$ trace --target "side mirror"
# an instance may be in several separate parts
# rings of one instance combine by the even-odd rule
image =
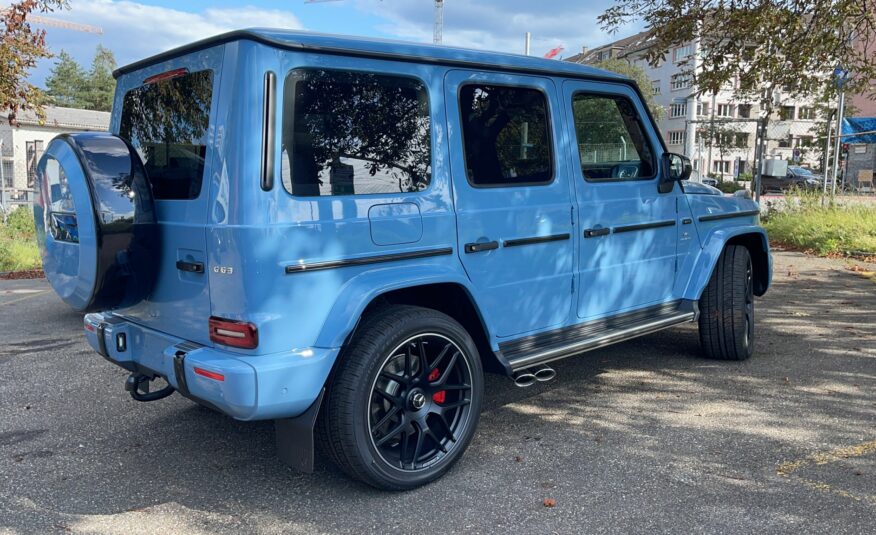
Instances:
[[[663,157],[663,173],[658,188],[659,193],[667,193],[671,191],[675,182],[687,180],[692,175],[692,166],[689,158],[685,156],[673,153],[665,153]]]

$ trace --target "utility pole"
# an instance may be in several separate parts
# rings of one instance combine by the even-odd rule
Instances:
[[[840,158],[842,127],[842,123],[844,115],[845,98],[844,83],[849,75],[848,71],[839,66],[834,71],[838,92],[839,93],[838,100],[837,117],[835,130],[834,161],[834,165],[832,169],[832,195],[836,195],[836,183],[839,166]]]
[[[829,176],[830,166],[830,157],[831,135],[833,125],[832,123],[834,110],[828,115],[826,127],[827,127],[826,138],[824,153],[823,174],[823,193],[821,203],[824,207],[827,194],[827,177]]]
[[[524,54],[528,56],[530,55],[531,39],[531,32],[525,32],[525,37]]]
[[[443,16],[444,0],[435,0],[435,16],[433,32],[433,44],[441,44],[443,39]]]

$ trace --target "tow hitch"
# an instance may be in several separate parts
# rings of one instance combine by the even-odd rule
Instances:
[[[146,402],[160,400],[174,393],[175,389],[169,384],[165,387],[154,392],[150,392],[150,382],[155,378],[133,372],[125,381],[125,390],[129,392],[132,398],[138,401]]]

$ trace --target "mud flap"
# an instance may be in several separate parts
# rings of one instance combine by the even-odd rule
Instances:
[[[306,473],[312,473],[314,469],[314,427],[325,392],[325,388],[323,388],[314,402],[305,412],[296,417],[275,420],[276,445],[278,456],[283,463],[298,471]]]

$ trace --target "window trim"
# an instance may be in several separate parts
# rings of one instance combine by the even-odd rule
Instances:
[[[466,180],[470,187],[477,189],[489,189],[546,186],[550,186],[556,182],[560,152],[554,141],[553,123],[551,115],[551,105],[550,96],[544,88],[532,85],[507,83],[494,83],[488,80],[467,80],[457,85],[456,94],[456,105],[458,113],[458,123],[461,135],[463,164]],[[551,171],[550,180],[535,182],[521,182],[513,184],[500,184],[482,185],[473,183],[468,169],[464,125],[462,114],[461,97],[461,91],[468,86],[478,86],[481,85],[534,90],[541,93],[545,99],[548,140],[551,147]]]
[[[577,163],[574,167],[578,170],[583,180],[588,183],[613,183],[653,181],[659,177],[659,166],[658,157],[644,123],[635,102],[628,96],[623,94],[610,92],[578,90],[572,92],[571,97],[569,102],[571,114],[571,118],[570,125],[573,130],[574,152]],[[574,110],[570,107],[574,104],[574,100],[579,94],[607,97],[615,99],[624,99],[628,101],[636,111],[636,121],[639,125],[645,140],[650,147],[655,160],[653,163],[653,175],[645,177],[638,177],[634,179],[612,178],[589,178],[584,175],[580,162],[580,145],[578,141],[577,130],[575,127],[574,114]],[[662,144],[659,148],[666,152],[666,147]]]
[[[280,107],[275,105],[276,110],[275,117],[280,123],[280,134],[278,138],[280,145],[278,153],[280,160],[280,165],[275,167],[280,173],[281,188],[286,194],[294,199],[304,201],[315,201],[321,199],[328,199],[385,198],[389,196],[408,195],[420,195],[428,193],[432,190],[434,181],[435,157],[435,122],[431,89],[428,81],[421,77],[413,74],[395,72],[384,69],[350,68],[336,67],[323,67],[309,63],[297,65],[287,70],[283,78],[282,88],[277,88],[277,94],[283,94]],[[287,104],[285,97],[286,85],[288,78],[294,71],[319,70],[335,72],[370,74],[410,79],[419,82],[425,91],[428,108],[428,115],[430,122],[430,177],[429,184],[423,190],[407,192],[373,193],[307,196],[295,195],[286,187],[282,175],[283,141],[283,117]],[[292,177],[290,172],[290,182]]]

